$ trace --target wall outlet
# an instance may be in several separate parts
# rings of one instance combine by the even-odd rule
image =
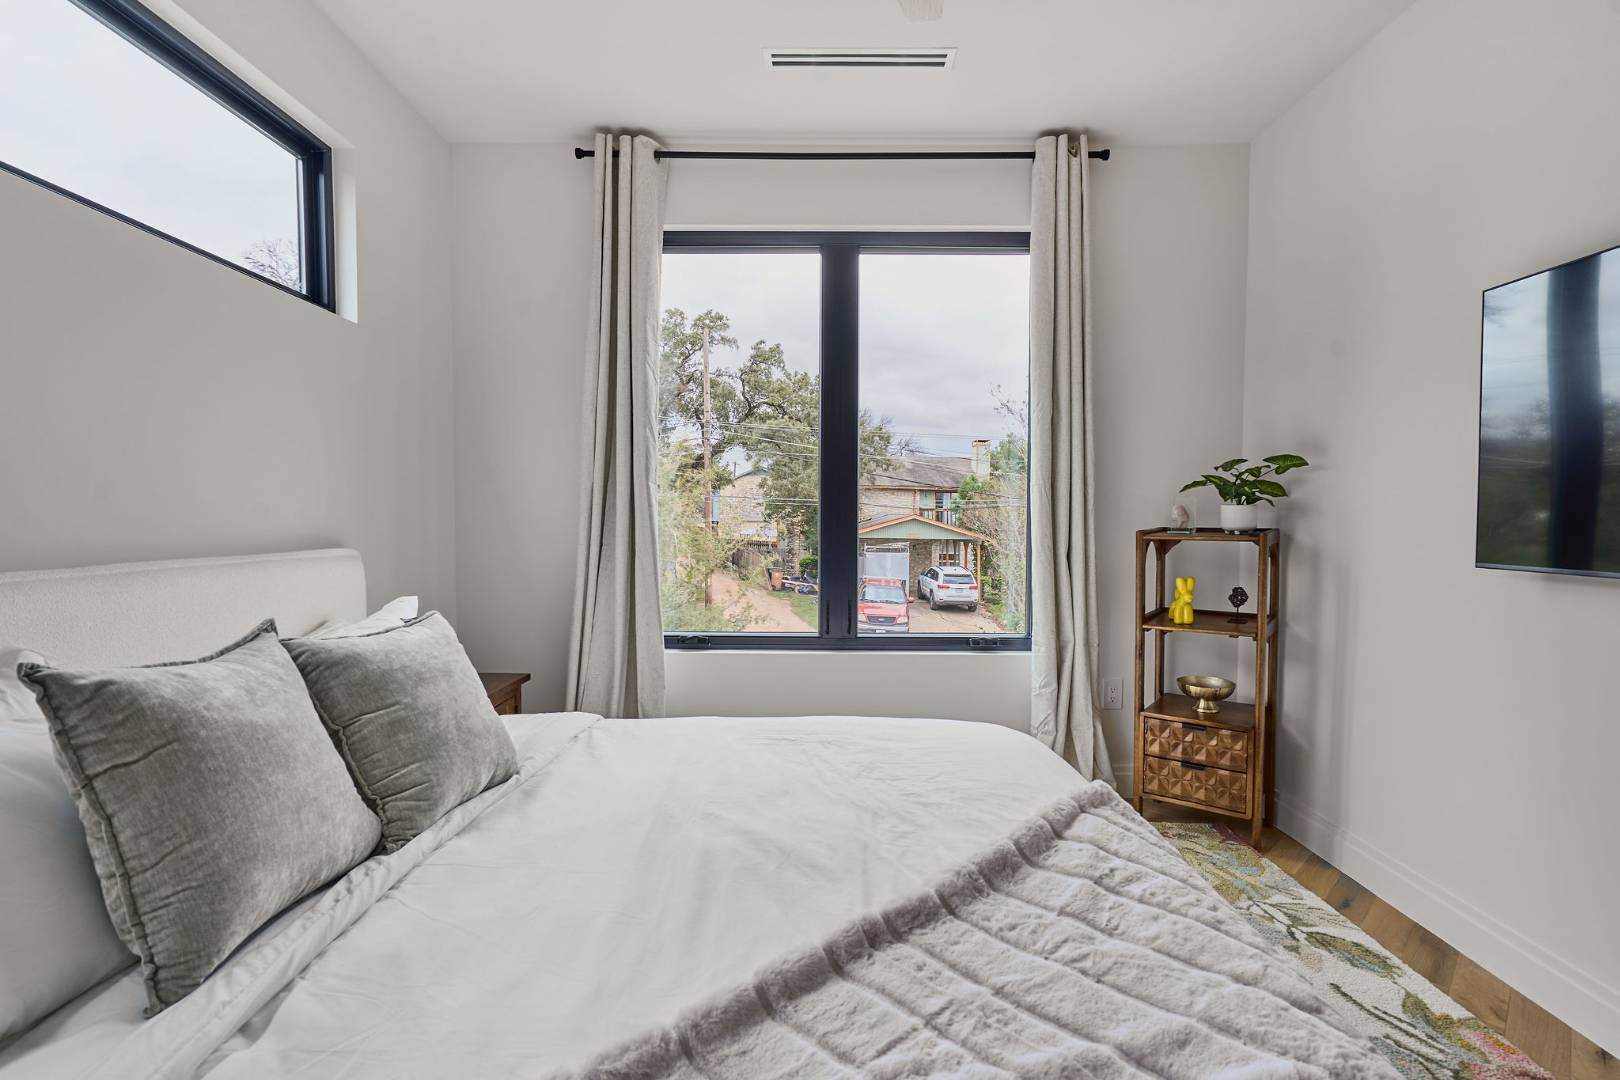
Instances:
[[[1106,710],[1114,710],[1123,708],[1123,678],[1106,678],[1103,682],[1103,703],[1102,707]]]

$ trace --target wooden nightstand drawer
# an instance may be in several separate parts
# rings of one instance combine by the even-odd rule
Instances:
[[[1184,761],[1238,771],[1247,771],[1250,759],[1250,741],[1248,732],[1208,726],[1186,721],[1175,721],[1143,716],[1144,751],[1147,755]]]
[[[1190,764],[1159,757],[1144,757],[1143,762],[1142,790],[1146,793],[1209,806],[1240,814],[1248,812],[1249,773]]]

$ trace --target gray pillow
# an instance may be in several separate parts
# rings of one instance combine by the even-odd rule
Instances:
[[[135,668],[73,671],[32,664],[19,665],[19,676],[38,696],[82,822],[107,908],[119,936],[141,960],[151,1016],[196,988],[241,942],[282,909],[365,860],[378,844],[380,825],[361,800],[316,716],[301,678],[278,641],[274,621],[266,621],[241,640],[199,661]]]
[[[511,776],[517,766],[514,745],[447,619],[435,611],[399,626],[367,635],[327,639],[293,638],[282,642],[302,674],[317,711],[339,749],[362,795],[383,822],[383,851],[395,851],[457,805]]]

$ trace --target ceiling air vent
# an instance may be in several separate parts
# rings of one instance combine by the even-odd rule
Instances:
[[[950,69],[954,67],[957,49],[951,48],[831,49],[826,48],[767,49],[765,59],[770,68],[814,68],[818,67]]]

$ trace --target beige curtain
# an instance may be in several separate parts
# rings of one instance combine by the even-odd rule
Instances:
[[[591,269],[591,311],[585,356],[584,437],[578,579],[576,585],[566,699],[569,708],[615,717],[660,716],[664,709],[663,643],[659,603],[654,489],[662,210],[665,169],[655,161],[656,143],[645,136],[597,134],[595,141],[594,227],[596,240]]]
[[[1069,760],[1085,777],[1113,781],[1095,683],[1097,663],[1092,446],[1092,348],[1087,139],[1062,134],[1038,139],[1032,179],[1030,286],[1030,453],[1029,466],[1033,655],[1030,733]]]

